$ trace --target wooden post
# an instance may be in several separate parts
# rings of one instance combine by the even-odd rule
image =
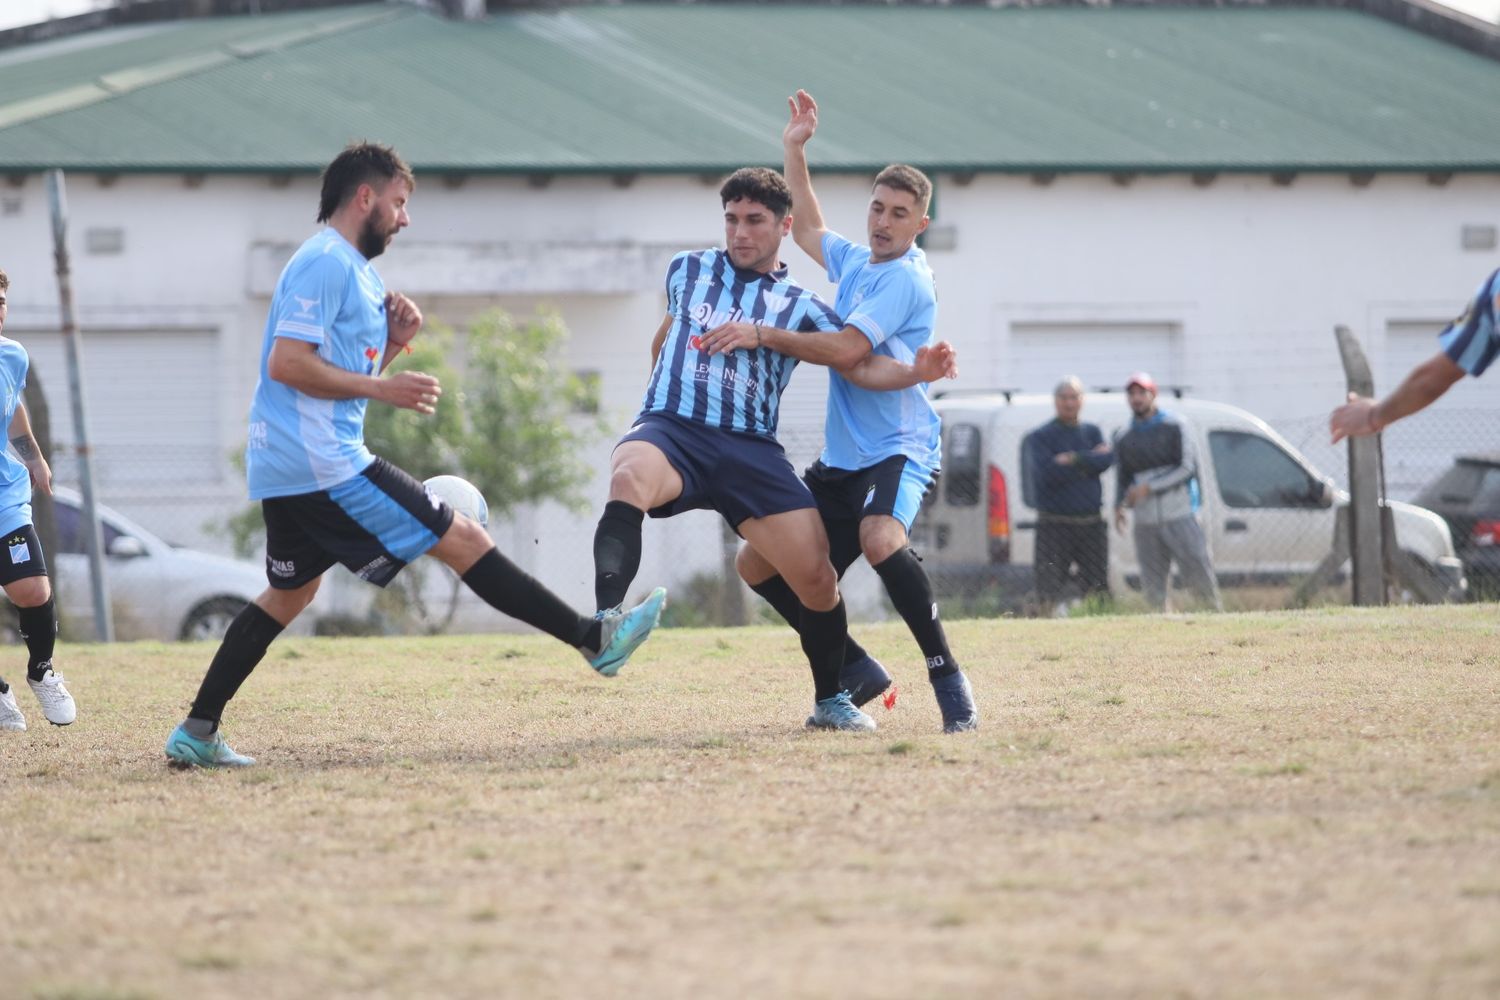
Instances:
[[[1350,499],[1349,512],[1349,541],[1352,564],[1353,602],[1356,606],[1377,606],[1386,603],[1385,560],[1383,552],[1380,483],[1380,438],[1376,435],[1348,437]],[[1363,350],[1350,330],[1342,324],[1334,329],[1349,391],[1364,396],[1374,396],[1373,376]]]

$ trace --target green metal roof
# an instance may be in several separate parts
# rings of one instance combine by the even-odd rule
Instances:
[[[408,6],[375,4],[290,14],[202,19],[112,29],[0,52],[0,171],[316,171],[350,138],[392,141],[418,169],[475,172],[719,172],[747,163],[778,163],[786,96],[800,85],[816,95],[824,113],[812,159],[820,169],[871,170],[898,159],[933,169],[1022,172],[1112,171],[1500,171],[1500,63],[1366,14],[1327,8],[982,8],[650,4],[509,12],[478,22],[451,21]]]

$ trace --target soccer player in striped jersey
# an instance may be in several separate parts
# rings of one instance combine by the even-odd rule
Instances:
[[[783,134],[786,176],[798,208],[791,231],[794,241],[838,283],[836,306],[843,318],[842,329],[832,336],[794,340],[772,339],[769,346],[807,361],[831,366],[824,452],[805,475],[829,535],[834,567],[839,575],[863,553],[922,649],[946,733],[977,729],[978,717],[969,682],[950,651],[929,580],[908,543],[908,532],[925,493],[933,487],[940,465],[940,422],[923,385],[913,384],[898,392],[873,392],[848,377],[845,371],[869,358],[911,359],[932,342],[936,312],[933,276],[915,239],[927,226],[931,183],[920,171],[904,164],[887,167],[876,177],[867,215],[869,246],[859,245],[826,228],[811,183],[805,150],[817,127],[817,104],[801,90],[789,100],[791,115]],[[795,626],[795,608],[785,582],[752,538],[738,562],[742,577]],[[853,643],[846,647],[845,673],[862,677],[860,697],[872,697],[890,683],[889,675]],[[741,322],[706,338],[715,352],[742,346],[751,334]]]
[[[1487,277],[1464,312],[1439,335],[1440,351],[1413,369],[1396,389],[1380,401],[1350,393],[1347,402],[1333,411],[1330,420],[1331,439],[1335,444],[1346,437],[1376,434],[1395,421],[1423,409],[1438,399],[1467,374],[1477,377],[1483,374],[1500,352],[1500,332],[1496,323],[1496,308],[1500,293],[1500,269]]]
[[[412,299],[387,290],[371,262],[409,222],[408,202],[416,182],[408,165],[388,146],[360,142],[344,149],[323,172],[318,221],[329,223],[294,254],[278,279],[264,334],[259,376],[251,409],[246,471],[252,499],[260,499],[266,527],[268,588],[233,620],[209,667],[186,719],[169,734],[164,751],[174,764],[211,768],[250,766],[256,761],[231,749],[219,729],[221,714],[275,639],[313,600],[323,574],[338,562],[376,586],[385,586],[410,562],[428,552],[454,570],[468,587],[492,606],[578,649],[598,673],[613,676],[658,622],[665,593],[659,588],[640,607],[602,620],[581,615],[502,555],[480,524],[454,511],[405,471],[371,454],[363,440],[364,415],[370,400],[426,414],[434,413],[442,387],[431,375],[406,371],[384,378],[384,370],[420,331],[424,318]]]
[[[609,499],[595,535],[596,599],[602,614],[620,605],[639,566],[643,516],[666,517],[691,509],[715,509],[775,567],[795,597],[799,630],[814,678],[815,706],[809,726],[850,731],[875,729],[874,721],[854,705],[839,683],[848,623],[814,499],[796,474],[775,437],[780,397],[797,359],[771,349],[769,343],[833,335],[843,326],[829,305],[790,279],[778,253],[792,224],[790,191],[781,175],[767,168],[744,168],[731,175],[721,189],[726,248],[680,253],[672,259],[666,275],[667,313],[652,341],[652,372],[639,418],[612,453]],[[905,364],[886,357],[858,364],[850,376],[876,388],[898,388],[943,375],[951,365],[951,349],[927,352]],[[710,354],[703,337],[731,323],[742,323],[751,333],[740,349]]]

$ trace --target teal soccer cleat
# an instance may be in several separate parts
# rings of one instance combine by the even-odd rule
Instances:
[[[165,754],[174,764],[186,767],[217,768],[228,767],[248,767],[255,764],[255,758],[236,753],[217,730],[210,739],[200,739],[190,735],[179,723],[165,743]]]
[[[857,732],[869,732],[878,729],[875,720],[854,705],[849,692],[843,691],[836,695],[816,702],[814,712],[806,721],[807,728]]]
[[[600,675],[612,677],[623,667],[633,653],[646,639],[659,622],[667,594],[665,588],[658,587],[640,604],[626,612],[609,611],[602,616],[601,649],[591,657],[586,649],[584,654],[590,664]]]

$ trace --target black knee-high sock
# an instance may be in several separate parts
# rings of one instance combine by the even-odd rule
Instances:
[[[607,503],[596,530],[593,549],[595,569],[596,606],[601,610],[614,608],[622,604],[639,567],[641,556],[643,511],[624,501],[612,500]]]
[[[31,680],[40,681],[50,665],[54,652],[57,629],[54,598],[50,597],[45,603],[37,607],[19,608],[19,630],[28,647],[28,675]]]
[[[781,575],[776,575],[759,584],[751,585],[751,589],[768,602],[794,630],[799,629],[803,607],[793,591]],[[868,655],[866,650],[855,641],[852,636],[846,636],[843,664],[847,665],[859,661]]]
[[[600,623],[582,616],[534,578],[516,566],[496,548],[492,548],[463,575],[462,580],[473,592],[499,611],[533,626],[572,646],[598,649]]]
[[[927,662],[930,680],[956,673],[960,669],[951,653],[940,620],[930,582],[920,562],[910,548],[902,548],[875,567],[895,607],[908,625]]]
[[[189,718],[208,721],[217,726],[226,705],[263,657],[272,641],[282,632],[283,626],[258,605],[252,603],[239,613],[229,627],[194,700]]]
[[[804,606],[800,607],[800,634],[802,647],[809,660],[815,685],[815,699],[820,701],[838,694],[842,690],[839,675],[847,633],[847,620],[844,602],[841,597],[836,607],[828,611],[814,611]]]

